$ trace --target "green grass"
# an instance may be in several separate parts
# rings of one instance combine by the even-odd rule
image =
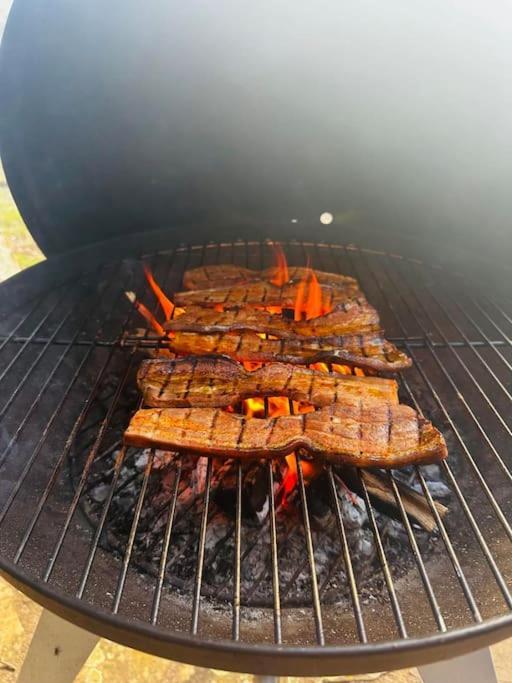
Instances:
[[[3,170],[0,164],[0,257],[2,261],[2,273],[5,277],[17,271],[22,270],[42,260],[44,257],[32,238],[19,213],[7,186]]]

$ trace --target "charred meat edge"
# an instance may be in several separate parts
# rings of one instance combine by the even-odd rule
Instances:
[[[249,371],[236,361],[223,356],[191,356],[174,360],[160,359],[147,359],[141,363],[137,376],[138,386],[144,398],[144,405],[152,407],[225,407],[250,397],[284,396],[293,400],[305,402],[318,407],[323,407],[341,400],[347,395],[378,398],[398,404],[398,388],[395,380],[375,377],[361,377],[336,373],[327,373],[299,366],[280,363],[267,364],[257,370]]]
[[[233,284],[240,284],[253,281],[271,281],[279,270],[275,265],[261,271],[253,270],[230,264],[218,264],[220,265],[203,266],[185,271],[183,279],[183,286],[188,290],[194,290],[205,289],[228,283]],[[328,284],[334,287],[338,286],[345,287],[349,284],[357,285],[357,281],[349,276],[315,270],[315,274],[320,284]],[[301,281],[308,273],[308,269],[304,267],[288,266],[289,282]]]
[[[257,334],[250,332],[205,334],[181,332],[175,332],[166,343],[169,349],[178,354],[208,355],[213,354],[230,356],[236,360],[268,363],[277,362],[305,365],[320,362],[345,364],[375,371],[392,372],[410,367],[413,363],[408,356],[382,337],[378,332],[358,335],[349,335],[321,338],[261,339]]]
[[[289,283],[282,286],[277,286],[269,282],[257,281],[239,285],[228,285],[198,290],[175,292],[174,299],[175,304],[181,307],[193,305],[204,307],[212,307],[221,305],[225,308],[238,308],[252,306],[278,306],[288,309],[294,308],[297,295],[298,283]],[[327,308],[332,308],[339,304],[356,297],[364,298],[357,284],[349,283],[344,287],[331,287],[326,284],[321,284],[322,298]]]
[[[172,331],[181,331],[205,333],[237,331],[249,331],[268,334],[281,338],[308,337],[320,337],[376,331],[381,327],[377,311],[363,298],[357,298],[337,305],[332,311],[309,320],[297,321],[270,313],[262,309],[246,308],[237,308],[221,311],[199,306],[188,306],[184,313],[165,324],[165,329]]]
[[[282,457],[292,452],[303,452],[334,464],[349,464],[364,468],[377,467],[386,469],[416,463],[426,464],[439,461],[447,457],[447,448],[443,437],[432,424],[409,407],[403,405],[395,406],[376,399],[365,401],[349,401],[324,408],[311,413],[263,419],[246,418],[215,408],[155,408],[139,410],[134,415],[124,435],[124,440],[127,445],[180,451],[223,458],[241,458],[245,459]],[[376,412],[380,412],[380,419],[371,418]]]

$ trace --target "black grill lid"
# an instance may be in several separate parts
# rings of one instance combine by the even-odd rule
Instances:
[[[422,3],[376,5],[357,2],[298,3],[287,0],[252,2],[134,2],[15,0],[3,42],[0,81],[2,119],[1,150],[8,180],[23,217],[43,250],[49,254],[126,233],[177,225],[258,224],[265,219],[289,224],[289,236],[305,237],[306,222],[329,210],[340,225],[362,214],[365,224],[392,226],[405,235],[437,230],[445,239],[464,230],[481,240],[483,221],[487,232],[506,235],[511,204],[509,182],[512,172],[512,158],[502,140],[511,138],[510,66],[512,49],[503,19],[485,12],[485,20],[443,3],[436,10]]]

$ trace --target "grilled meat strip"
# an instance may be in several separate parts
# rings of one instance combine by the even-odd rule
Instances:
[[[268,362],[280,362],[304,365],[319,362],[335,362],[377,371],[392,372],[404,369],[411,366],[411,359],[391,343],[383,338],[380,332],[320,338],[270,339],[263,339],[251,332],[232,333],[199,334],[177,331],[167,342],[169,350],[181,355],[206,355],[213,354],[226,355],[239,361]]]
[[[297,296],[298,283],[289,283],[279,287],[269,282],[257,281],[245,284],[223,285],[206,289],[179,292],[175,294],[174,301],[178,307],[187,307],[193,305],[207,307],[222,306],[227,309],[249,306],[279,306],[283,308],[293,309]],[[344,286],[335,287],[325,284],[321,284],[322,298],[326,308],[331,309],[338,305],[356,297],[363,297],[356,281],[351,281]]]
[[[328,374],[303,367],[276,363],[267,364],[252,372],[245,370],[241,364],[229,358],[217,356],[195,356],[176,360],[156,359],[143,361],[138,371],[137,380],[146,405],[153,407],[227,407],[249,397],[284,396],[297,401],[306,402],[317,407],[324,407],[343,400],[347,396],[384,399],[394,405],[398,404],[397,384],[395,380],[372,377],[361,377],[334,373]]]
[[[366,332],[378,330],[380,326],[378,312],[363,298],[358,298],[338,305],[333,311],[309,320],[296,321],[273,314],[261,309],[241,308],[220,312],[213,309],[196,306],[187,307],[186,312],[165,324],[166,330],[207,333],[246,330],[273,335],[280,338],[305,337],[322,337]]]
[[[367,467],[391,468],[417,462],[428,463],[444,459],[447,455],[446,445],[442,436],[432,425],[408,406],[392,404],[383,400],[348,397],[342,401],[311,413],[263,419],[247,418],[215,408],[155,408],[139,410],[134,415],[124,435],[125,443],[133,446],[190,452],[224,458],[272,458],[303,449],[308,453],[331,462]]]
[[[204,266],[186,271],[183,278],[183,286],[188,290],[200,290],[229,284],[230,285],[259,281],[271,282],[277,272],[277,267],[273,266],[261,271],[257,271],[229,264]],[[348,284],[357,286],[357,282],[354,278],[343,275],[315,270],[315,274],[320,284],[326,284],[336,287],[345,288]],[[302,280],[308,275],[308,269],[303,267],[292,267],[288,267],[289,282],[297,282]]]

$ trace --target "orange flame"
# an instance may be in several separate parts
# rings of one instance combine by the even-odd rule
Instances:
[[[291,493],[298,483],[298,478],[297,463],[295,454],[293,453],[285,457],[286,459],[288,470],[283,481],[283,487],[285,494],[285,496]],[[313,480],[321,473],[322,469],[321,464],[302,459],[301,464],[302,472],[304,480],[306,483]]]
[[[314,270],[308,264],[305,275],[298,284],[294,308],[294,320],[297,321],[304,319],[309,320],[325,314],[332,310],[332,305],[328,303],[327,299],[324,299],[322,289]]]
[[[132,292],[125,292],[127,297],[137,310],[147,321],[159,335],[163,336],[165,335],[165,331],[153,314],[148,310],[146,306],[137,300],[135,294]]]
[[[306,285],[306,281],[304,277],[299,283],[297,287],[297,292],[295,301],[294,312],[294,320],[298,321],[302,320],[302,316],[304,309],[305,305]]]
[[[307,298],[305,307],[306,319],[307,320],[321,316],[324,312],[324,308],[322,300],[322,290],[315,273],[312,269],[311,271]]]
[[[264,400],[261,398],[249,398],[243,401],[243,410],[244,414],[248,417],[264,417],[265,407]]]
[[[268,413],[268,417],[276,417],[290,415],[290,404],[295,414],[305,413],[314,411],[314,407],[309,404],[292,401],[285,397],[281,396],[270,397],[267,399]],[[295,454],[292,453],[286,456],[286,460],[288,469],[284,477],[283,484],[283,490],[285,498],[296,486],[298,479]],[[243,401],[243,412],[247,417],[262,418],[265,416],[265,400],[262,398],[250,398]],[[320,464],[304,460],[301,461],[303,474],[305,481],[309,481],[318,476],[322,469]]]
[[[287,262],[285,254],[281,244],[274,242],[272,246],[273,246],[276,262],[276,272],[274,276],[271,280],[271,283],[277,286],[282,286],[290,280]]]
[[[168,298],[155,280],[151,271],[148,265],[144,263],[144,272],[147,280],[154,293],[155,294],[164,313],[166,321],[170,320],[170,319],[175,307],[173,303]]]

